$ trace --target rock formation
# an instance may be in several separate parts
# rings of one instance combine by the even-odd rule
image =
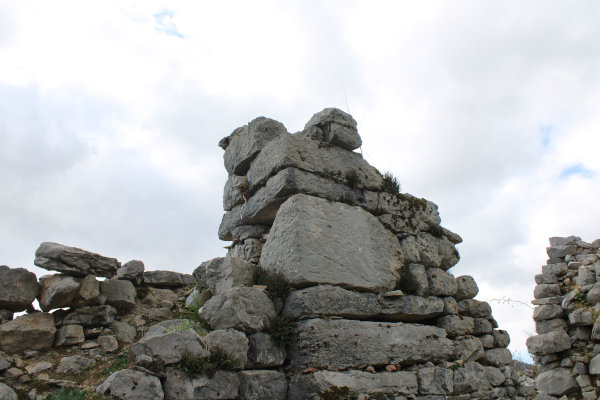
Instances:
[[[566,395],[597,400],[600,380],[600,322],[598,318],[600,308],[600,239],[588,244],[577,237],[552,237],[547,252],[549,258],[546,265],[542,266],[542,273],[535,276],[536,287],[532,304],[536,305],[533,316],[535,322],[537,335],[527,338],[527,350],[534,355],[534,360],[539,366],[539,374],[536,379],[536,389],[548,398],[558,398]]]
[[[291,134],[278,122],[261,116],[220,141],[229,177],[222,194],[225,212],[218,232],[220,239],[232,241],[227,256],[203,262],[190,276],[168,271],[145,271],[142,261],[130,261],[122,266],[116,259],[53,243],[43,243],[36,253],[35,265],[61,273],[33,279],[25,272],[0,266],[0,274],[10,274],[25,282],[17,289],[0,287],[0,372],[19,391],[28,381],[41,379],[54,386],[77,386],[79,382],[61,380],[61,373],[83,374],[82,370],[98,364],[109,367],[107,375],[96,378],[94,392],[120,399],[372,399],[524,399],[532,395],[533,387],[524,385],[511,365],[508,333],[499,329],[488,304],[474,299],[479,288],[471,276],[454,277],[448,270],[458,263],[460,236],[443,227],[435,203],[399,192],[396,179],[371,167],[356,150],[362,143],[354,118],[338,109],[326,109],[314,115],[301,132]],[[42,310],[12,319],[13,313],[29,308],[36,295]],[[45,351],[50,348],[61,357],[47,357]],[[33,390],[28,393],[32,399],[45,398]],[[559,349],[565,338],[556,338]]]

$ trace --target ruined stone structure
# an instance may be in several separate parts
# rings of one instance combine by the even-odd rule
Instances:
[[[528,351],[534,355],[534,361],[540,365],[536,385],[540,400],[557,398],[568,399],[582,398],[592,400],[598,399],[600,379],[600,309],[600,264],[600,240],[596,240],[590,244],[583,241],[578,237],[552,237],[547,252],[549,259],[542,269],[542,274],[535,276],[536,286],[532,303],[536,306],[533,317],[538,335],[528,338],[527,343]]]
[[[121,265],[117,260],[54,243],[43,243],[36,253],[35,265],[61,273],[39,278],[24,270],[0,267],[0,371],[8,383],[20,391],[28,381],[42,379],[57,386],[78,384],[52,377],[60,371],[77,371],[106,362],[114,351],[127,351],[127,365],[98,381],[94,391],[121,399],[355,399],[523,399],[534,396],[532,379],[518,375],[510,365],[509,338],[493,318],[489,304],[474,299],[479,289],[471,276],[454,277],[448,270],[458,263],[460,236],[443,227],[435,203],[399,192],[396,178],[380,173],[355,152],[362,144],[354,118],[338,109],[326,109],[314,115],[301,132],[291,134],[278,122],[261,116],[220,141],[229,177],[223,193],[224,214],[218,237],[231,243],[227,256],[205,261],[190,275],[164,271],[146,271],[139,260]],[[74,355],[58,359],[58,365],[44,351],[66,349]],[[37,297],[42,312],[34,312],[30,304]],[[26,310],[30,313],[11,320],[14,312]],[[0,382],[0,393],[13,390]],[[30,391],[32,400],[45,397]],[[188,304],[187,314],[175,315],[184,308]]]

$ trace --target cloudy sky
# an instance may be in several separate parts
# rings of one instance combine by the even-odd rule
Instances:
[[[400,180],[403,191],[438,203],[443,225],[461,235],[465,241],[458,246],[463,260],[450,271],[457,275],[472,274],[480,286],[479,300],[513,299],[508,305],[493,301],[493,313],[512,338],[511,350],[525,352],[525,339],[534,328],[527,303],[532,299],[534,275],[541,272],[549,237],[575,234],[590,242],[600,237],[600,156],[600,23],[600,4],[595,1],[459,1],[447,2],[349,1],[100,1],[0,1],[0,264],[30,269],[40,276],[47,272],[33,267],[34,252],[41,242],[54,241],[127,261],[138,258],[150,269],[167,269],[190,273],[203,261],[226,254],[216,234],[222,214],[221,194],[226,177],[218,141],[258,115],[281,121],[291,133],[300,130],[313,114],[329,106],[349,110],[358,122],[366,160],[379,169],[392,171]]]

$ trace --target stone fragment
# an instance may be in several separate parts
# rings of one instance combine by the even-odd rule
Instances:
[[[78,308],[74,310],[65,317],[62,322],[63,325],[67,325],[71,324],[78,325],[83,325],[84,327],[95,326],[106,326],[113,322],[117,311],[114,307],[107,305],[101,306],[94,306]]]
[[[252,371],[243,371],[238,373],[239,383],[240,381],[239,392],[239,398],[242,400],[261,400],[265,399],[274,400],[285,400],[287,395],[288,383],[285,376],[282,372],[267,370],[254,370]]]
[[[312,319],[297,322],[294,332],[294,342],[288,353],[292,369],[299,370],[310,367],[335,369],[356,368],[364,368],[370,366],[397,364],[405,365],[425,361],[439,362],[448,359],[454,352],[452,341],[446,338],[445,330],[430,326],[400,323],[384,323],[365,321]]]
[[[100,283],[94,275],[88,275],[80,281],[80,287],[72,301],[70,307],[74,308],[78,308],[87,306],[93,301],[100,295]]]
[[[485,376],[487,381],[493,386],[498,386],[502,384],[505,380],[506,378],[502,372],[500,368],[491,367],[487,366],[489,367],[484,367],[485,369]]]
[[[577,284],[583,287],[583,286],[592,285],[596,283],[596,273],[593,266],[580,266],[578,269],[578,274],[575,279]]]
[[[459,315],[477,318],[482,318],[487,316],[491,316],[491,306],[486,302],[481,301],[473,299],[466,299],[458,302]]]
[[[82,343],[86,340],[85,339],[83,328],[81,325],[64,325],[56,332],[56,336],[54,345],[55,347],[66,346]]]
[[[502,348],[507,348],[510,343],[510,337],[507,331],[503,330],[498,330],[494,329],[492,332],[492,335],[494,338],[495,347]]]
[[[568,255],[572,255],[577,253],[577,245],[554,245],[546,248],[548,256],[551,258],[563,258]]]
[[[211,378],[205,374],[200,374],[193,376],[184,371],[171,367],[166,368],[166,378],[163,382],[163,387],[166,399],[180,400],[195,399],[211,400],[224,399],[237,399],[240,383],[238,374],[219,370]]]
[[[456,280],[452,274],[446,272],[441,269],[437,268],[429,268],[426,272],[427,274],[429,290],[429,294],[435,296],[454,296],[457,290],[457,284]]]
[[[557,279],[556,275],[552,274],[537,274],[539,275],[535,275],[535,280],[536,284],[549,284],[558,283],[558,279]]]
[[[491,335],[482,335],[484,336],[479,336],[478,338],[481,342],[484,349],[490,349],[494,347],[494,337]]]
[[[136,306],[136,289],[130,280],[107,280],[100,283],[100,294],[105,297],[105,304],[115,307],[117,309],[130,309]]]
[[[289,282],[296,287],[301,287],[319,284],[329,284],[362,291],[381,292],[393,289],[397,273],[403,262],[397,238],[381,226],[377,219],[362,209],[305,195],[295,195],[286,201],[281,207],[271,230],[269,239],[263,249],[261,264],[264,269],[281,271]]]
[[[56,331],[54,324],[54,318],[51,314],[35,312],[37,313],[25,314],[18,317],[13,320],[0,325],[0,349],[6,352],[14,353],[26,350],[41,350],[50,348],[53,344]]]
[[[88,368],[89,368],[96,363],[92,360],[78,355],[61,358],[58,366],[56,372],[61,373],[72,373],[77,374]]]
[[[281,135],[288,134],[285,126],[279,122],[265,117],[258,117],[245,126],[240,129],[236,129],[229,138],[229,143],[224,154],[224,163],[228,174],[244,175],[250,167],[251,163],[263,148],[271,141]]]
[[[544,334],[555,331],[560,330],[567,331],[567,324],[565,320],[561,318],[552,319],[546,320],[536,321],[535,326],[536,324],[536,333],[540,334]]]
[[[590,290],[586,295],[586,299],[591,305],[595,305],[600,302],[600,283],[597,283],[593,285],[593,286]]]
[[[114,336],[110,335],[103,335],[105,336],[100,336],[97,340],[97,342],[100,346],[104,352],[112,352],[118,349],[118,341]]]
[[[493,330],[491,322],[485,319],[481,318],[474,318],[474,324],[473,335],[480,335],[491,334]]]
[[[220,329],[211,332],[202,338],[203,342],[208,350],[214,353],[218,349],[228,354],[229,358],[236,364],[235,370],[242,370],[248,361],[249,342],[245,334],[239,331],[232,329]]]
[[[473,333],[474,327],[474,319],[470,317],[466,317],[455,315],[449,315],[438,318],[436,324],[440,328],[442,328],[446,330],[448,337],[460,336]]]
[[[87,275],[92,275],[110,278],[114,276],[121,264],[115,259],[106,257],[77,248],[65,246],[57,243],[43,242],[36,251],[34,264],[39,267],[48,270],[53,270],[75,276],[85,277]]]
[[[118,269],[116,275],[113,279],[124,280],[129,281],[136,286],[138,286],[142,283],[144,275],[145,268],[143,262],[138,260],[133,260],[128,262]]]
[[[453,297],[443,297],[444,305],[444,310],[442,314],[445,315],[458,315],[458,305],[456,301]]]
[[[154,271],[145,271],[144,276],[143,282],[151,286],[162,287],[180,287],[190,285],[195,283],[195,280],[193,276],[189,274],[184,274],[172,271],[158,270]]]
[[[538,284],[534,291],[534,298],[537,299],[560,296],[560,285],[556,283],[551,284]]]
[[[1,309],[0,310],[0,324],[9,321],[13,319],[13,312],[9,310]]]
[[[283,134],[267,144],[252,163],[247,174],[248,182],[252,185],[264,185],[269,178],[285,168],[294,167],[309,172],[322,174],[326,173],[338,175],[345,178],[350,171],[355,171],[359,178],[356,187],[372,190],[379,190],[383,182],[383,177],[358,154],[335,146],[329,146],[309,138],[296,135]],[[322,162],[327,158],[327,163]]]
[[[165,397],[161,384],[160,379],[155,376],[147,375],[142,372],[128,369],[124,369],[113,373],[100,385],[96,388],[96,392],[105,395],[111,395],[122,400],[163,400]]]
[[[429,290],[427,276],[426,271],[424,266],[419,264],[409,264],[409,271],[417,287],[414,293],[411,294],[422,296],[426,296],[429,294]]]
[[[569,321],[571,325],[578,326],[589,326],[594,325],[594,321],[593,317],[592,312],[584,309],[579,309],[574,311],[569,314]]]
[[[3,378],[10,379],[18,378],[19,377],[23,375],[24,375],[24,373],[21,369],[13,367],[6,370],[3,374]]]
[[[351,151],[360,147],[362,143],[361,139],[357,131],[357,125],[352,116],[336,108],[327,108],[322,111],[313,115],[313,116],[305,126],[303,132],[306,136],[311,127],[318,127],[322,133],[324,141],[347,150]]]
[[[11,366],[11,362],[4,357],[0,355],[0,372],[1,372],[7,369]]]
[[[419,198],[406,193],[400,193],[394,194],[386,192],[381,192],[376,194],[376,205],[372,211],[374,215],[387,214],[393,214],[399,217],[399,219],[410,219],[414,221],[413,225],[421,227],[416,231],[411,231],[416,235],[420,230],[427,231],[433,226],[439,226],[441,220],[438,210],[438,206],[434,203],[425,199]],[[440,227],[442,232],[439,236],[447,235],[446,233],[458,236],[445,229]],[[410,225],[405,227],[409,230],[413,229]]]
[[[250,263],[241,259],[233,257],[218,257],[204,263],[205,271],[205,276],[207,287],[211,292],[213,296],[221,294],[234,287],[253,286],[257,269],[256,265]]]
[[[28,374],[36,374],[45,370],[52,368],[53,366],[52,364],[46,361],[40,361],[29,365],[25,367],[25,371],[26,370]]]
[[[137,334],[136,329],[132,326],[126,323],[119,321],[114,321],[111,326],[111,330],[114,332],[114,336],[121,342],[126,344],[130,344],[134,342]]]
[[[176,293],[169,289],[163,289],[148,287],[145,293],[141,299],[141,304],[149,306],[153,308],[171,308],[178,301],[178,297]]]
[[[304,400],[314,398],[320,393],[325,391],[333,386],[342,387],[348,387],[349,391],[361,395],[366,398],[368,395],[379,392],[389,392],[402,395],[412,395],[417,394],[418,390],[417,373],[407,371],[389,372],[379,372],[375,374],[365,371],[358,371],[354,370],[337,372],[335,371],[321,370],[313,373],[293,375],[289,384],[288,395],[288,400]]]
[[[479,291],[477,284],[472,276],[463,275],[456,278],[457,286],[457,290],[454,296],[454,298],[458,301],[469,299],[473,299],[477,295]]]
[[[137,358],[142,355],[146,355],[167,365],[179,362],[185,353],[195,357],[206,357],[210,355],[210,352],[204,348],[197,333],[193,329],[183,330],[178,330],[142,339],[132,345],[129,351],[129,360],[135,362]]]
[[[229,175],[224,187],[223,196],[223,208],[226,212],[230,210],[237,205],[245,203],[245,197],[242,193],[240,186],[246,182],[246,177],[238,175]]]
[[[45,275],[40,278],[40,291],[38,297],[40,308],[45,312],[58,308],[68,307],[75,297],[80,287],[79,279],[68,275],[60,274],[55,275]]]
[[[487,377],[488,376],[487,369],[479,364],[480,363],[470,361],[464,364],[463,368],[459,368],[454,372],[453,385],[454,394],[462,394],[471,393],[480,390],[488,390],[490,387]],[[502,377],[501,384],[504,380],[504,376],[501,372],[492,367],[488,367],[497,371]],[[494,373],[490,373],[491,376]]]
[[[257,289],[246,287],[235,287],[226,292],[213,297],[206,302],[201,311],[202,315],[213,328],[227,329],[232,328],[250,334],[262,331],[266,328],[275,317],[276,313],[273,303],[263,291]]]
[[[424,395],[450,395],[454,390],[454,372],[450,369],[435,367],[431,368],[422,368],[418,370],[419,390],[419,394]]]
[[[0,265],[0,309],[7,310],[11,312],[20,312],[25,310],[30,306],[37,296],[39,289],[39,285],[35,274],[23,268],[16,268],[12,269],[4,265]]]
[[[564,296],[558,296],[560,297],[555,297],[540,299],[536,299],[531,301],[531,304],[536,305],[545,305],[556,304],[560,305],[564,299]]]
[[[571,348],[571,342],[568,333],[562,330],[556,331],[536,336],[532,336],[528,338],[526,343],[529,354],[530,353],[538,355],[546,355],[563,351],[567,349]]]
[[[281,365],[284,363],[286,356],[286,352],[284,347],[277,346],[268,334],[262,333],[258,333],[248,336],[248,343],[249,347],[248,352],[248,359],[245,369],[267,368],[276,367]]]
[[[231,246],[227,254],[227,257],[236,258],[257,264],[260,258],[262,250],[262,242],[258,239],[247,239],[241,243],[237,243]]]
[[[453,243],[443,236],[437,237],[427,232],[421,232],[416,235],[408,237],[402,241],[402,249],[407,253],[406,257],[409,262],[421,264],[427,267],[436,268],[440,268],[445,271],[458,263],[459,259],[458,252]]]
[[[510,364],[512,360],[512,356],[509,350],[505,348],[496,348],[484,351],[484,356],[478,360],[481,364],[489,366],[499,367],[501,366]]]
[[[551,246],[566,246],[573,245],[577,244],[577,242],[581,241],[581,238],[573,235],[572,236],[566,237],[551,237],[549,238],[549,242]]]
[[[559,262],[553,263],[548,262],[548,264],[543,266],[542,265],[542,270],[543,274],[549,274],[557,276],[563,276],[568,273],[568,269],[567,264],[563,262]]]
[[[1,382],[0,383],[0,398],[4,400],[18,400],[18,397],[15,391],[9,386]]]
[[[551,320],[549,319],[561,318],[565,315],[562,307],[558,305],[543,305],[535,308],[533,316],[534,321]]]
[[[579,386],[567,369],[560,368],[556,368],[540,373],[535,380],[537,390],[545,394],[552,396],[562,396],[579,390]]]
[[[477,338],[473,336],[464,336],[456,339],[455,342],[455,356],[456,360],[469,361],[476,361],[484,355],[484,349],[481,341]]]
[[[168,320],[173,319],[173,312],[168,308],[154,308],[156,309],[151,309],[144,312],[144,317],[151,321]]]

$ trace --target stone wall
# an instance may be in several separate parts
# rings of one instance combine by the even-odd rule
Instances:
[[[578,237],[570,237],[552,237],[547,252],[549,258],[546,265],[542,266],[542,273],[535,276],[536,286],[532,303],[536,306],[533,317],[538,335],[528,338],[527,343],[528,351],[533,354],[535,363],[539,365],[539,374],[536,380],[536,387],[541,394],[540,399],[560,398],[565,400],[579,398],[596,399],[600,382],[600,322],[600,278],[600,240],[596,240],[590,244],[583,241]]]

